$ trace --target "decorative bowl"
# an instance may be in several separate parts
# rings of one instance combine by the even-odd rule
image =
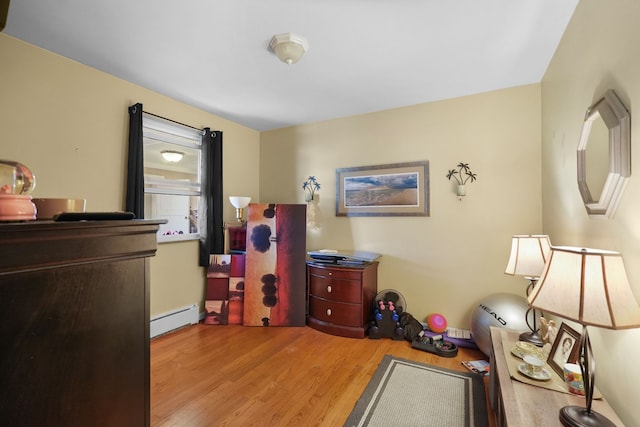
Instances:
[[[63,212],[84,212],[86,207],[86,200],[84,199],[45,198],[35,198],[31,200],[36,206],[37,209],[36,220],[50,220],[57,214]]]

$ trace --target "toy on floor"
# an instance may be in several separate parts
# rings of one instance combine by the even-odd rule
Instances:
[[[443,340],[452,344],[458,347],[463,347],[477,349],[478,348],[471,336],[470,331],[462,330],[454,328],[449,328],[446,318],[442,314],[434,313],[426,317],[425,328],[422,333],[426,338],[431,337],[433,338],[441,335]],[[457,332],[461,333],[458,336]]]
[[[472,335],[469,339],[456,337],[449,334],[449,329],[442,334],[438,334],[427,329],[423,331],[425,336],[429,337],[433,337],[438,335],[442,335],[445,340],[451,342],[455,344],[460,348],[470,348],[478,350],[479,349],[472,337]]]
[[[435,354],[439,356],[448,358],[457,356],[458,349],[457,345],[449,341],[443,339],[442,335],[437,335],[432,337],[428,336],[421,332],[412,342],[412,347],[421,350]]]
[[[433,332],[440,334],[444,333],[447,329],[447,323],[446,318],[442,315],[438,313],[434,313],[427,316],[426,320],[428,328]]]

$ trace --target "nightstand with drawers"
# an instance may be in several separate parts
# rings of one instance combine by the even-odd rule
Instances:
[[[374,299],[377,293],[377,272],[378,262],[373,261],[359,266],[345,266],[334,264],[324,264],[307,262],[308,310],[307,325],[317,330],[335,335],[354,338],[365,338],[371,320]]]

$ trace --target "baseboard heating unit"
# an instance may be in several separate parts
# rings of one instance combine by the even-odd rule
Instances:
[[[197,304],[189,305],[157,316],[151,319],[150,324],[150,339],[155,337],[185,326],[199,323],[200,317],[199,308]]]

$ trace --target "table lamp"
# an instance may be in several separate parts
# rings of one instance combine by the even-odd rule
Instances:
[[[551,245],[547,235],[514,235],[512,238],[512,244],[510,257],[504,274],[522,276],[530,282],[526,289],[526,295],[529,296],[540,276],[543,270],[549,254]],[[530,332],[523,332],[519,338],[522,341],[526,341],[539,346],[543,346],[543,341],[540,335],[537,324],[537,319],[538,315],[535,310],[530,307],[525,314],[525,320],[530,329]],[[528,321],[531,313],[533,318],[532,324]]]
[[[595,326],[610,329],[626,329],[640,327],[640,307],[633,294],[626,276],[622,255],[617,252],[583,248],[552,246],[549,258],[540,280],[528,297],[531,307],[580,323],[583,327],[579,345],[578,360],[582,373],[585,391],[586,407],[576,406],[565,406],[560,410],[559,419],[564,426],[615,426],[610,420],[601,414],[591,409],[595,383],[595,365],[588,333],[587,326]]]
[[[239,223],[242,224],[244,223],[243,218],[243,211],[246,206],[250,203],[252,197],[240,196],[230,196],[229,199],[230,203],[236,208],[236,218]]]

